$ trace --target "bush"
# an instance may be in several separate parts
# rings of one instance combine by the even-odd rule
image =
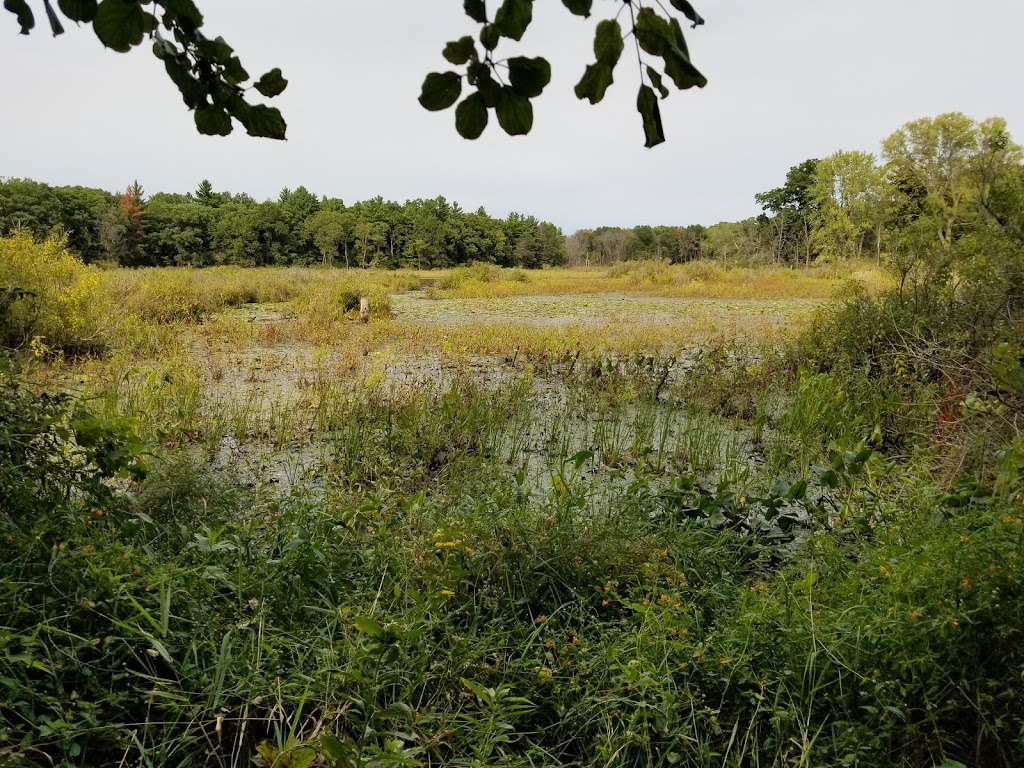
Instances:
[[[26,233],[16,233],[0,240],[0,344],[10,349],[20,349],[30,346],[39,356],[55,353],[79,354],[102,350],[108,343],[115,329],[117,314],[113,298],[105,289],[101,271],[84,264],[67,250],[67,237],[50,238],[39,244]]]
[[[438,281],[437,288],[443,290],[449,290],[459,288],[468,283],[488,283],[496,281],[502,277],[501,268],[497,266],[481,262],[473,262],[471,265],[456,267],[447,275]]]

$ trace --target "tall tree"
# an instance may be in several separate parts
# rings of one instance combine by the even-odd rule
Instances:
[[[876,162],[873,154],[856,151],[838,151],[832,155],[818,162],[810,195],[816,207],[812,214],[814,229],[812,239],[822,256],[844,259],[860,257],[867,246],[873,248],[875,257],[880,260],[882,233],[889,195],[886,189],[884,171]]]
[[[218,215],[218,209],[194,202],[166,201],[155,194],[149,202],[146,221],[146,248],[149,262],[160,265],[208,266],[214,263],[212,244],[215,222]]]
[[[302,185],[294,190],[283,188],[278,198],[279,209],[287,220],[289,234],[286,250],[289,262],[296,263],[307,263],[315,259],[315,249],[303,229],[304,222],[320,209],[320,200]]]
[[[53,188],[46,184],[28,179],[0,179],[0,235],[5,235],[13,230],[27,230],[37,237],[44,237],[56,228],[63,226],[63,211],[60,199]]]
[[[883,154],[894,171],[913,180],[925,190],[927,207],[936,215],[937,235],[944,248],[949,249],[955,237],[955,230],[965,213],[974,187],[974,158],[977,153],[980,134],[977,123],[961,113],[955,112],[909,122],[883,141]]]
[[[142,190],[137,181],[126,189],[118,199],[116,206],[107,210],[102,214],[99,224],[99,240],[105,256],[108,260],[115,261],[123,266],[145,266],[153,263],[144,249],[145,237],[144,222],[146,211]]]
[[[207,179],[202,179],[194,194],[195,201],[201,205],[209,207],[216,207],[222,202],[221,197],[214,192],[212,183]]]
[[[343,253],[345,266],[349,267],[349,256],[348,247],[353,237],[354,225],[354,215],[350,212],[345,212],[329,209],[324,209],[315,213],[307,219],[304,224],[305,233],[313,242],[320,253],[324,264],[328,266],[333,265],[335,259]]]
[[[785,184],[781,187],[755,195],[755,199],[764,211],[773,214],[769,221],[774,233],[772,249],[774,261],[791,260],[810,264],[812,254],[811,239],[811,222],[817,208],[810,190],[814,184],[818,159],[808,159],[798,165],[791,167],[787,174]]]

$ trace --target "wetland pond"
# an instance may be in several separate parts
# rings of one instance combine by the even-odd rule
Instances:
[[[570,457],[589,455],[578,475],[604,494],[618,493],[641,468],[655,481],[671,470],[688,469],[712,484],[722,477],[744,481],[754,476],[763,456],[764,436],[742,419],[727,419],[690,409],[683,390],[687,372],[701,361],[704,350],[699,340],[670,352],[642,347],[645,327],[662,333],[699,328],[728,337],[756,323],[767,336],[805,319],[821,300],[705,300],[643,297],[617,294],[437,300],[419,291],[391,296],[391,316],[362,325],[353,322],[334,343],[313,343],[288,329],[302,321],[288,304],[247,305],[223,312],[196,330],[179,359],[135,363],[111,376],[102,397],[110,414],[136,414],[155,423],[171,421],[219,468],[234,471],[249,484],[274,486],[282,493],[300,483],[318,482],[372,448],[398,417],[418,422],[410,428],[420,433],[431,428],[431,410],[475,393],[497,404],[468,448],[452,435],[453,450],[471,450],[534,491],[547,492],[564,473]],[[631,349],[600,348],[597,343],[608,328],[627,327],[640,338]],[[520,350],[518,334],[543,333],[543,355]],[[472,349],[472,334],[480,331],[492,339],[491,349]],[[453,329],[471,344],[434,343]],[[576,341],[547,355],[563,331]],[[508,333],[504,354],[491,351],[500,341]]]

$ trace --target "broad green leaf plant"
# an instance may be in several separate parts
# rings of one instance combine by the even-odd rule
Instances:
[[[248,101],[250,88],[269,100],[284,91],[288,83],[279,68],[272,69],[250,84],[250,76],[230,45],[221,36],[211,40],[202,32],[204,18],[193,0],[56,0],[41,0],[42,8],[54,36],[64,33],[64,19],[92,26],[102,45],[122,53],[149,42],[194,116],[198,132],[210,135],[228,135],[237,120],[251,136],[285,139],[287,124],[277,108]],[[444,45],[442,56],[460,70],[430,73],[425,78],[419,100],[424,108],[436,112],[455,106],[456,131],[466,139],[476,139],[485,131],[492,110],[500,127],[510,135],[526,135],[533,128],[533,102],[551,81],[551,66],[544,57],[509,56],[501,59],[496,52],[503,40],[521,41],[532,22],[534,0],[502,0],[495,9],[482,0],[463,0],[464,13],[481,27],[476,39],[467,35]],[[670,94],[667,80],[680,90],[706,86],[706,79],[691,62],[680,16],[694,28],[705,22],[687,0],[670,0],[671,11],[663,3],[640,0],[614,0],[615,14],[597,24],[594,42],[594,63],[588,65],[575,88],[576,97],[595,104],[603,100],[628,41],[634,48],[641,76],[637,99],[647,148],[665,141],[659,102]],[[23,35],[35,29],[37,0],[5,0],[3,7],[15,15]],[[571,14],[588,19],[593,9],[593,0],[561,0]]]

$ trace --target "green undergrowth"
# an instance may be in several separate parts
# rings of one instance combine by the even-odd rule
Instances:
[[[389,346],[388,293],[410,286],[276,271],[250,296],[243,271],[221,271],[183,286],[164,274],[123,274],[106,295],[140,298],[140,343],[111,345],[107,317],[80,311],[101,277],[52,250],[54,280],[28,283],[31,243],[11,241],[19,293],[8,296],[2,342],[34,365],[0,370],[0,766],[270,767],[351,766],[620,766],[941,768],[1018,766],[1024,762],[1024,602],[1020,560],[1024,544],[1024,330],[1009,299],[987,302],[992,281],[962,280],[929,294],[858,297],[819,312],[809,329],[789,344],[712,341],[690,348],[606,344],[580,336],[498,347],[441,345],[426,326],[416,344],[435,344],[436,359],[402,356]],[[438,290],[516,293],[523,282],[470,266]],[[289,320],[219,317],[211,313],[248,300],[291,302]],[[44,361],[54,381],[63,372],[57,349],[94,354],[91,366],[65,361],[79,396],[45,392]],[[364,329],[353,317],[359,296],[370,296],[375,321]],[[327,339],[302,353],[283,344],[289,333]],[[180,337],[181,322],[195,332],[195,349]]]
[[[869,443],[877,425],[861,400],[868,392],[807,375],[782,407],[752,390],[755,423],[762,413],[767,465],[744,483],[699,472],[685,450],[665,464],[628,445],[657,432],[635,398],[696,398],[687,386],[631,388],[606,372],[572,402],[634,403],[619,419],[630,430],[621,459],[564,441],[544,466],[550,481],[538,487],[508,464],[506,430],[539,415],[524,384],[495,389],[464,381],[403,399],[365,398],[323,418],[327,442],[303,481],[282,489],[217,468],[204,451],[135,439],[130,420],[97,419],[70,399],[32,395],[8,373],[0,420],[3,575],[0,605],[0,765],[270,766],[499,765],[867,766],[1016,765],[1024,751],[1024,595],[1019,577],[1023,527],[1019,479],[1005,472],[998,487],[965,478],[943,489],[922,458],[912,463]],[[784,366],[731,354],[734,382],[786,378]],[[697,445],[712,428],[698,419],[688,439]],[[843,409],[864,411],[861,421],[841,426]],[[784,448],[811,439],[805,460]]]

